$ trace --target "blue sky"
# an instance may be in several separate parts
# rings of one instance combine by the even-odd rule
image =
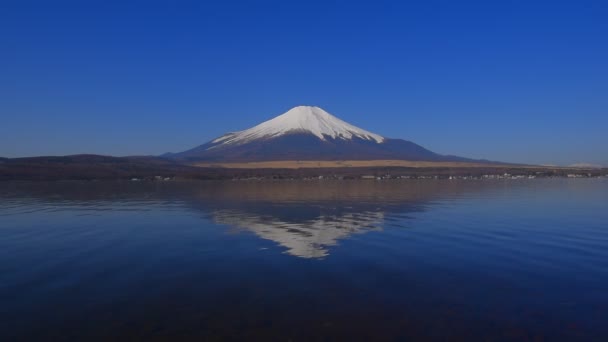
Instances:
[[[269,2],[87,1],[0,1],[0,157],[93,153],[114,155],[155,154],[185,150],[229,131],[244,129],[282,113],[297,105],[316,105],[353,124],[385,136],[408,139],[440,153],[515,162],[558,164],[586,162],[608,165],[608,3],[604,1],[408,1],[354,3],[350,1]]]

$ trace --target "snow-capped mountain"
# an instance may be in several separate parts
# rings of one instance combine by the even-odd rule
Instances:
[[[190,161],[246,162],[255,161],[316,160],[396,160],[433,161],[473,161],[463,158],[436,154],[412,142],[400,139],[390,139],[355,126],[335,117],[319,107],[307,106],[299,106],[291,109],[285,113],[251,128],[242,131],[229,133],[202,145],[183,152],[164,155],[167,157]]]
[[[237,145],[261,139],[269,139],[292,133],[307,133],[312,134],[324,141],[328,139],[337,139],[350,140],[354,138],[358,138],[375,142],[380,143],[384,141],[384,137],[359,128],[341,120],[318,107],[306,106],[299,106],[293,108],[287,112],[272,119],[249,129],[243,131],[227,134],[213,141],[217,147],[228,145]]]

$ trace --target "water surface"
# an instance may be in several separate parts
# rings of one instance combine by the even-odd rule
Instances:
[[[110,182],[0,183],[0,340],[172,340],[179,339],[233,340],[256,339],[304,341],[313,340],[557,340],[608,341],[608,179],[538,179],[534,180],[471,181],[438,180],[311,182]]]

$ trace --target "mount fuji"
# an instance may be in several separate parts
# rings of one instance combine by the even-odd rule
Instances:
[[[332,115],[319,107],[309,106],[299,106],[291,109],[285,113],[246,130],[228,133],[202,145],[179,153],[167,153],[164,157],[190,162],[247,162],[270,161],[319,161],[352,160],[397,160],[420,161],[469,162],[484,162],[477,160],[438,154],[412,142],[400,139],[390,139],[355,126]]]

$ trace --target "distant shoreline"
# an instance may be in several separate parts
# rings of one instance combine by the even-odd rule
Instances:
[[[75,156],[19,158],[0,160],[0,181],[21,180],[151,180],[162,181],[182,179],[187,180],[261,180],[360,179],[426,179],[430,178],[445,179],[490,179],[560,177],[580,178],[608,176],[608,169],[554,167],[489,163],[435,162],[387,160],[365,161],[275,161],[248,163],[196,163],[197,166],[157,157],[115,157],[92,155],[77,155]]]

